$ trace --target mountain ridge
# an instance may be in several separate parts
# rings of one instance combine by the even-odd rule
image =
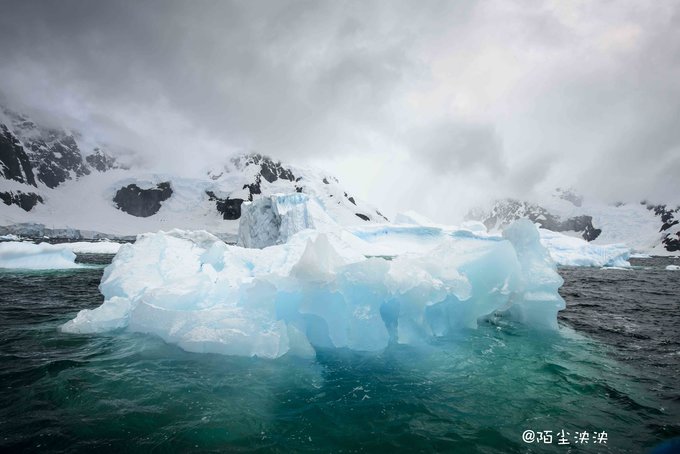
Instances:
[[[216,233],[233,234],[237,230],[241,204],[277,193],[303,192],[317,198],[340,223],[349,224],[387,221],[385,217],[374,207],[350,195],[333,176],[323,171],[287,165],[259,153],[243,153],[226,159],[223,164],[208,171],[201,177],[184,177],[176,174],[160,173],[122,165],[101,145],[84,147],[80,133],[41,125],[25,115],[3,108],[0,121],[0,199],[6,206],[0,212],[0,225],[43,225],[28,231],[94,231],[106,235],[127,235],[175,227],[210,230]]]
[[[482,222],[491,231],[500,230],[515,220],[524,217],[546,229],[581,237],[587,241],[599,244],[620,243],[624,244],[636,252],[663,255],[676,254],[680,252],[680,206],[674,208],[664,204],[656,204],[645,201],[629,203],[620,202],[612,205],[593,203],[572,189],[565,190],[557,188],[550,198],[541,202],[508,198],[496,200],[487,208],[477,208],[470,211],[465,218]]]

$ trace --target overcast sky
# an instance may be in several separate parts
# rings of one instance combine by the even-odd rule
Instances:
[[[590,197],[611,201],[643,198],[679,202],[680,191],[680,1],[510,1],[237,1],[0,1],[0,95],[11,105],[44,112],[66,125],[76,125],[122,147],[134,149],[148,162],[170,170],[198,171],[239,151],[257,151],[293,164],[313,164],[334,173],[352,191],[388,213],[412,208],[441,221],[453,221],[470,207],[492,197],[538,195],[558,186],[573,186]]]

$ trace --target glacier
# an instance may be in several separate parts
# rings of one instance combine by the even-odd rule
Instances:
[[[78,268],[83,266],[75,263],[76,256],[74,252],[69,249],[55,245],[44,243],[36,244],[28,242],[2,242],[0,245],[0,268],[9,269],[28,269],[37,270]]]
[[[290,235],[286,242],[255,249],[229,245],[205,231],[174,230],[140,235],[135,243],[123,245],[103,274],[100,289],[106,301],[98,308],[82,310],[61,328],[66,333],[94,333],[119,329],[153,334],[188,351],[275,358],[288,354],[304,357],[314,357],[316,348],[346,348],[359,351],[380,351],[391,343],[417,345],[462,329],[476,328],[478,320],[495,313],[540,329],[557,328],[556,314],[565,305],[557,290],[563,284],[532,223],[520,220],[505,230],[504,237],[446,236],[425,253],[409,252],[390,259],[369,257],[349,241],[329,225],[327,231],[305,228]],[[287,234],[286,225],[308,226],[300,217],[305,205],[288,198],[292,210],[277,210],[279,226]],[[273,239],[277,235],[270,229],[266,235],[249,237]]]

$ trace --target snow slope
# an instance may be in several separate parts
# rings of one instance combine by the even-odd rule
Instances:
[[[131,165],[122,165],[108,155],[101,144],[76,132],[41,125],[28,117],[0,108],[0,199],[0,226],[16,226],[1,230],[3,234],[31,235],[37,230],[30,224],[39,224],[50,230],[69,229],[85,230],[120,236],[129,236],[144,232],[175,228],[192,229],[207,229],[225,238],[236,238],[242,203],[279,193],[303,193],[314,197],[335,221],[345,225],[379,222],[387,220],[375,208],[349,194],[332,175],[322,171],[286,165],[259,154],[243,154],[229,159],[222,165],[212,168],[199,177],[151,172]]]
[[[573,191],[557,190],[554,194],[539,201],[521,201],[509,199],[497,201],[490,209],[477,209],[470,212],[468,217],[485,223],[491,231],[495,231],[521,217],[527,217],[544,228],[571,236],[584,238],[596,245],[621,244],[637,253],[656,255],[680,255],[680,211],[676,208],[644,202],[622,203],[611,205],[590,201],[578,195]]]

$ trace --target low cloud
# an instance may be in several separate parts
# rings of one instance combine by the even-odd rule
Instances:
[[[83,129],[140,154],[147,165],[198,171],[239,151],[254,150],[300,164],[311,162],[334,169],[353,191],[388,211],[420,208],[439,220],[451,220],[473,203],[505,195],[541,193],[555,186],[572,186],[600,199],[653,197],[671,200],[680,190],[680,179],[672,177],[678,169],[680,93],[680,6],[672,0],[644,4],[634,1],[609,2],[513,1],[338,2],[124,1],[119,2],[3,0],[0,5],[0,92],[6,103],[50,117],[54,121]],[[412,189],[395,201],[395,180]],[[362,163],[379,168],[357,172]]]

